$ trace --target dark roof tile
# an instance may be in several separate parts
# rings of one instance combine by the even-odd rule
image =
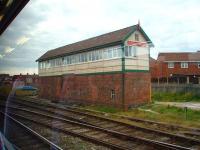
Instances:
[[[48,60],[49,59],[54,58],[65,55],[69,55],[75,53],[83,51],[87,51],[95,48],[99,48],[104,46],[107,45],[113,45],[120,44],[133,32],[138,29],[140,30],[142,34],[143,34],[147,41],[153,44],[151,41],[142,29],[141,27],[139,28],[138,27],[138,25],[133,25],[135,26],[132,26],[122,29],[108,33],[98,36],[91,38],[78,42],[61,47],[48,51],[44,54],[37,60],[36,61]]]
[[[159,53],[158,58],[157,60],[160,61],[200,61],[200,52],[184,52],[182,53]]]

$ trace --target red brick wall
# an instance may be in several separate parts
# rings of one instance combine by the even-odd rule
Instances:
[[[38,87],[39,89],[39,95],[40,97],[49,99],[54,100],[58,100],[60,98],[61,88],[61,83],[62,79],[61,81],[62,78],[59,76],[55,76],[53,77],[39,77],[39,83],[38,81],[39,85]]]
[[[150,101],[150,73],[125,73],[125,84],[124,90],[125,88],[124,103],[122,96],[122,73],[116,74],[94,75],[69,75],[65,76],[45,77],[40,77],[39,82],[39,97],[46,98],[54,100],[62,100],[70,102],[70,101],[83,103],[98,104],[108,105],[123,108],[123,107],[127,108],[132,105],[142,104]],[[111,99],[111,90],[115,90],[115,99]]]
[[[158,64],[157,60],[156,62],[154,62],[150,64],[151,66],[150,65],[151,78],[156,78],[160,76],[161,70],[160,71],[161,67],[159,62]]]
[[[125,103],[126,107],[131,106],[138,105],[150,102],[151,98],[151,78],[150,73],[134,72],[132,73],[126,73],[125,76]]]

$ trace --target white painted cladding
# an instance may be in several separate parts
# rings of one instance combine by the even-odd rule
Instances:
[[[137,47],[136,50],[136,57],[126,57],[125,64],[125,69],[128,70],[149,70],[149,45],[145,46],[147,47]],[[127,45],[127,41],[136,41],[135,36],[135,34],[137,34],[139,39],[138,41],[141,42],[149,42],[147,41],[146,41],[144,37],[139,31],[135,31],[132,35],[129,36],[125,42],[125,45]]]

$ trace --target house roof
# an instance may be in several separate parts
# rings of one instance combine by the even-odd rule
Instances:
[[[191,52],[175,53],[159,53],[157,60],[160,61],[177,61],[175,62],[180,61],[200,61],[200,52],[198,51],[196,52]]]
[[[44,54],[38,59],[35,61],[41,61],[50,59],[58,57],[65,55],[70,55],[75,53],[87,51],[95,49],[102,48],[108,46],[112,46],[120,44],[122,44],[134,31],[138,30],[142,33],[144,37],[149,43],[153,45],[153,44],[149,38],[143,30],[139,25],[135,25],[115,31],[98,36],[81,41],[71,44],[64,46],[48,51]]]

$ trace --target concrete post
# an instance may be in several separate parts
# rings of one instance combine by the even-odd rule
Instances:
[[[168,82],[168,76],[167,79],[167,86],[168,84],[169,80]]]
[[[189,76],[187,76],[187,84],[191,83],[190,82],[189,80]]]
[[[177,77],[177,80],[179,86],[179,77]]]
[[[198,77],[198,84],[200,84],[200,77]]]
[[[159,77],[158,79],[158,86],[159,84]]]

